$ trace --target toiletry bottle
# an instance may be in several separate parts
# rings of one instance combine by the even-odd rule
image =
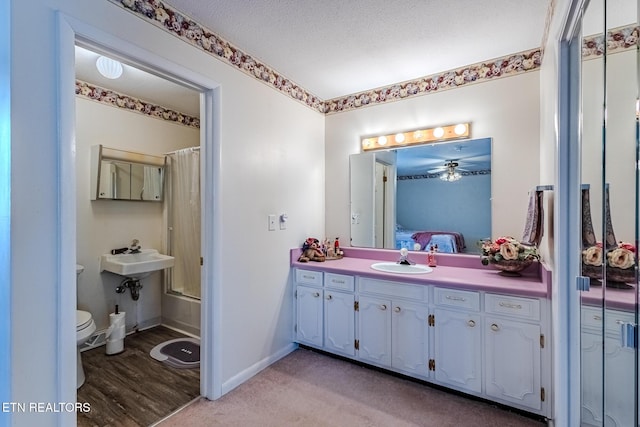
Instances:
[[[427,263],[429,267],[436,267],[436,259],[434,246],[430,246],[430,248],[429,252],[427,256]]]
[[[334,247],[335,255],[338,256],[339,256],[340,252],[340,248],[339,239],[337,236],[336,239],[334,243]]]

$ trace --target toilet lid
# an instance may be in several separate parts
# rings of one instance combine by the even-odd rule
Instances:
[[[81,329],[88,325],[91,322],[92,318],[91,313],[87,312],[88,311],[77,310],[77,329]]]

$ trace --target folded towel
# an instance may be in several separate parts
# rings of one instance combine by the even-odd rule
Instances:
[[[536,246],[540,244],[542,238],[544,225],[543,220],[543,191],[536,191],[535,189],[530,191],[529,196],[529,202],[526,221],[522,239],[523,243]]]

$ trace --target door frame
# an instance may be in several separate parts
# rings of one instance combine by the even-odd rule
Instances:
[[[75,295],[77,290],[75,276],[76,249],[75,82],[75,43],[79,40],[105,49],[170,78],[190,85],[200,91],[200,133],[202,165],[202,250],[203,264],[202,268],[201,353],[200,394],[209,399],[217,399],[222,395],[221,366],[221,309],[220,292],[222,272],[220,264],[221,242],[216,238],[222,231],[221,213],[220,84],[209,78],[77,19],[59,12],[57,18],[58,29],[57,44],[59,63],[57,82],[59,88],[58,97],[58,170],[60,194],[57,230],[57,251],[60,255],[58,275],[59,295]],[[68,350],[76,346],[75,327],[75,298],[59,298],[57,302],[58,322],[57,328],[58,392],[61,401],[76,401],[76,357],[64,357],[77,352]],[[75,422],[75,414],[61,414],[62,421]]]

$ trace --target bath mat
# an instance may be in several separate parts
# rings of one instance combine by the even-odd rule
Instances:
[[[200,340],[195,338],[179,338],[166,341],[156,346],[151,350],[150,355],[153,358],[176,368],[198,368],[200,365]]]

